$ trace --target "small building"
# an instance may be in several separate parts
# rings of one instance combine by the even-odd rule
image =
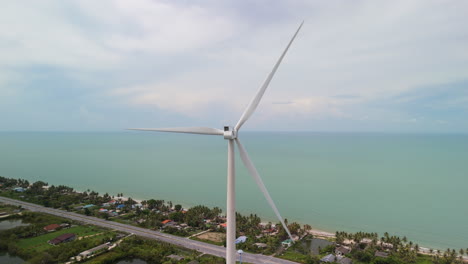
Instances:
[[[267,244],[263,243],[254,243],[255,246],[257,246],[257,248],[266,248],[267,246]]]
[[[90,208],[96,206],[92,204],[89,204],[82,207],[84,209]]]
[[[241,236],[239,237],[235,240],[235,244],[243,243],[246,242],[247,238],[246,236]]]
[[[283,241],[280,243],[284,246],[290,247],[292,245],[293,241],[291,239],[287,239]]]
[[[166,220],[165,220],[161,222],[164,226],[165,225],[169,223],[173,221],[169,219]]]
[[[60,225],[56,224],[52,224],[45,226],[43,229],[48,232],[52,232],[55,231],[61,227]]]
[[[342,243],[342,244],[347,245],[351,245],[355,244],[355,241],[353,240],[348,239],[344,239]]]
[[[76,237],[76,235],[72,233],[65,233],[67,234],[63,234],[53,239],[48,241],[49,244],[54,245],[59,245],[57,244],[73,241]]]
[[[85,251],[82,252],[78,255],[82,257],[82,258],[87,257],[88,257],[97,252],[103,250],[107,250],[109,247],[110,246],[106,243]]]
[[[372,243],[372,239],[367,238],[363,238],[360,242],[361,243],[367,244],[371,244]]]
[[[335,254],[338,256],[343,256],[351,252],[351,249],[349,247],[343,246],[341,246],[335,249]]]
[[[118,209],[122,209],[126,206],[124,204],[120,204],[115,207]]]
[[[184,260],[184,257],[172,254],[168,256],[167,257],[169,258],[177,261],[181,261]]]
[[[388,257],[388,253],[380,251],[376,251],[374,256],[377,257],[387,258]]]
[[[109,216],[113,216],[114,217],[119,215],[118,212],[114,211],[110,212],[108,212]]]
[[[222,227],[224,228],[227,228],[227,223],[222,223],[218,225]]]
[[[70,226],[70,224],[68,223],[64,223],[60,224],[60,227],[63,228],[69,228]]]
[[[23,191],[27,190],[22,187],[17,187],[13,189],[14,191],[19,192],[25,192]]]
[[[101,212],[105,212],[103,213],[108,212],[108,209],[102,208],[98,211]]]
[[[330,255],[327,255],[321,259],[320,258],[320,262],[330,263],[335,262],[336,258],[333,254],[328,254]]]
[[[351,264],[353,263],[351,259],[346,257],[344,257],[340,259],[338,261],[339,264]]]
[[[384,242],[380,242],[380,244],[383,248],[388,249],[393,249],[393,244]]]

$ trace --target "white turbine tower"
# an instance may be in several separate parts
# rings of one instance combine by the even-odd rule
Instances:
[[[211,135],[221,135],[228,140],[228,155],[227,178],[227,227],[226,250],[226,264],[234,264],[236,258],[235,239],[236,229],[235,200],[235,183],[234,142],[237,144],[241,158],[244,164],[260,189],[279,220],[291,239],[292,237],[274,202],[268,192],[259,174],[254,166],[245,149],[238,138],[237,133],[245,122],[247,121],[254,112],[281,62],[302,26],[302,22],[290,41],[261,87],[244,112],[234,128],[227,126],[224,127],[224,131],[219,129],[203,127],[190,127],[168,128],[133,128],[129,130],[153,131],[164,132],[185,133]]]

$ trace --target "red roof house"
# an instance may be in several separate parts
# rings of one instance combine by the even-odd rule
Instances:
[[[54,231],[59,228],[60,228],[60,225],[56,224],[52,224],[45,226],[43,229],[46,231],[50,232]]]
[[[62,243],[71,241],[75,239],[76,237],[76,235],[72,233],[65,233],[67,234],[63,234],[49,241],[48,242],[53,245],[56,245]]]

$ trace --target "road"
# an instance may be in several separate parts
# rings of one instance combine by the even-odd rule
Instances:
[[[210,244],[185,238],[137,227],[130,225],[105,220],[98,218],[65,211],[57,209],[49,208],[34,204],[8,198],[0,197],[0,202],[13,205],[19,205],[28,210],[38,212],[46,213],[78,221],[85,223],[134,234],[140,236],[173,244],[198,251],[203,253],[225,258],[226,251],[224,247]],[[292,264],[296,262],[276,258],[259,254],[243,253],[242,258],[243,262],[255,263],[284,264]]]

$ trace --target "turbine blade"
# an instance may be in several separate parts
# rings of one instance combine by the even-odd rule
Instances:
[[[194,134],[215,135],[223,135],[224,133],[223,131],[218,129],[205,127],[179,127],[175,128],[131,128],[127,130],[149,131],[163,132],[184,133]]]
[[[253,113],[257,107],[268,86],[280,64],[283,58],[287,52],[290,46],[296,37],[304,22],[305,21],[303,21],[295,33],[287,46],[269,74],[261,87],[244,112],[235,127],[235,130],[239,130],[244,123],[248,120]]]
[[[292,235],[291,234],[289,230],[279,212],[276,206],[264,184],[260,176],[248,155],[248,154],[243,146],[239,140],[240,139],[235,139],[236,143],[238,146],[241,159],[251,175],[254,179],[259,188],[262,192],[270,206],[271,207],[292,241],[293,241]]]

